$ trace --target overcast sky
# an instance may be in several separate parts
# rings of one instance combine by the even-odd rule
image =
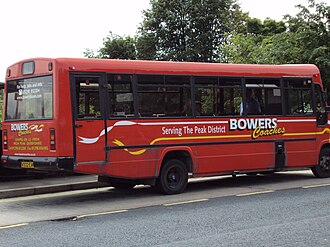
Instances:
[[[83,57],[83,52],[86,48],[97,49],[102,45],[103,38],[106,37],[109,31],[119,35],[134,35],[140,22],[142,21],[142,10],[149,8],[149,0],[95,0],[91,1],[87,0],[58,0],[54,1],[36,0],[0,0],[0,31],[1,35],[0,42],[0,81],[4,81],[6,68],[10,65],[20,60],[35,57]],[[273,19],[281,20],[284,14],[296,14],[297,10],[294,6],[298,4],[307,5],[307,0],[239,0],[243,11],[250,13],[250,16],[262,19],[269,17]],[[330,0],[323,0],[323,2],[330,3]]]

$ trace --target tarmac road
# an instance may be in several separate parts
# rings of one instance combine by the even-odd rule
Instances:
[[[127,204],[132,209],[77,216],[73,218],[54,221],[45,221],[0,228],[0,246],[129,246],[256,246],[330,246],[329,230],[330,226],[330,194],[329,185],[325,184],[316,186],[306,186],[297,188],[263,191],[210,198],[203,197],[198,200],[161,204],[153,206],[143,207]],[[95,207],[91,205],[111,205],[114,198],[104,198],[107,203],[103,204],[100,195],[85,195],[80,197],[75,195],[75,199],[60,202],[59,198],[37,199],[25,201],[16,202],[18,212],[22,206],[35,206],[39,203],[59,203],[55,208],[65,207],[67,210],[80,200],[80,207],[90,206],[90,212]],[[192,184],[187,194],[193,194],[203,192],[203,196],[213,194],[216,186],[211,182],[205,182],[201,184]],[[130,203],[153,199],[158,196],[148,196],[149,190],[145,189],[147,194],[136,192],[138,196],[128,195]],[[171,201],[172,196],[161,196],[166,201]],[[275,187],[269,183],[262,182],[264,187]],[[124,200],[122,196],[114,196],[118,200]],[[235,181],[246,186],[246,181]],[[233,187],[232,183],[228,182],[229,190]],[[255,183],[251,183],[251,189],[255,189]],[[312,180],[300,178],[306,182]],[[213,183],[223,183],[221,180]],[[47,204],[45,210],[49,209]],[[113,193],[108,195],[113,197]]]
[[[255,194],[272,193],[276,191],[294,188],[313,188],[313,186],[326,186],[330,185],[330,178],[324,179],[318,179],[314,177],[310,171],[280,173],[272,175],[244,176],[244,175],[233,178],[229,176],[191,180],[185,193],[179,195],[165,196],[157,193],[151,188],[147,186],[138,186],[131,191],[122,192],[109,187],[52,193],[23,197],[19,197],[4,199],[0,199],[0,226],[9,226],[22,223],[27,224],[33,222],[58,219],[78,217],[82,215],[106,214],[110,212],[135,209],[166,204],[205,200],[230,196]]]

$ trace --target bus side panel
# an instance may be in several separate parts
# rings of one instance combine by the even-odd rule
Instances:
[[[285,128],[285,132],[283,136],[285,140],[285,144],[287,159],[287,167],[309,167],[315,165],[317,162],[316,141],[318,136],[318,132],[316,132],[316,122],[314,118],[305,118],[293,117],[289,119],[283,119],[281,123]]]
[[[76,172],[88,174],[92,174],[99,175],[100,173],[100,164],[98,163],[93,163],[91,164],[76,164],[74,167],[74,171]]]
[[[195,171],[196,174],[211,173],[224,172],[228,172],[244,170],[256,170],[261,169],[274,168],[274,144],[270,143],[256,142],[256,143],[238,144],[232,143],[234,144],[213,145],[209,146],[197,146],[195,149],[197,160],[197,168]]]
[[[105,176],[110,176],[130,179],[143,178],[147,178],[156,177],[157,165],[157,161],[156,157],[157,149],[150,149],[143,154],[139,155],[133,155],[122,149],[118,150],[113,150],[109,152],[110,158],[110,162],[108,162],[104,165],[101,166],[100,173]],[[137,151],[133,149],[128,151],[130,152]]]
[[[104,120],[78,120],[75,122],[76,134],[76,160],[78,163],[83,162],[93,162],[97,161],[100,162],[105,161],[105,135],[102,135],[102,131],[104,130]]]
[[[54,101],[54,121],[56,124],[56,135],[58,146],[57,150],[59,156],[64,157],[73,157],[73,150],[74,146],[73,142],[72,113],[70,89],[70,85],[69,74],[67,70],[58,68],[58,65],[55,63],[54,84],[54,99],[59,99]]]
[[[286,149],[287,153],[288,161],[287,160],[288,167],[304,167],[304,166],[308,167],[317,164],[316,155],[315,145],[315,141],[298,141],[296,142],[287,142],[286,145]]]

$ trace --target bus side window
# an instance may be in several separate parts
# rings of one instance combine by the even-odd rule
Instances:
[[[265,110],[264,103],[264,98],[263,83],[262,79],[246,79],[246,95],[245,110],[247,115],[260,115],[264,114],[264,108]]]
[[[100,118],[101,116],[99,98],[99,86],[98,82],[93,81],[93,78],[77,78],[76,86],[76,90],[77,106],[78,107],[77,112],[78,118],[81,119]]]
[[[313,108],[312,89],[312,84],[310,79],[290,79],[284,81],[286,108],[286,113],[289,115],[312,115],[314,112]]]
[[[119,74],[113,75],[115,74],[109,74],[107,78],[108,82],[108,93],[109,99],[110,117],[121,118],[129,118],[134,117],[134,105],[132,87],[132,76],[130,75]]]
[[[190,77],[186,76],[174,76],[152,75],[138,75],[138,98],[139,106],[138,111],[141,117],[184,117],[192,115],[191,100],[191,94]]]
[[[264,79],[264,93],[265,111],[265,115],[282,115],[282,92],[279,79]]]
[[[315,97],[316,109],[317,121],[318,125],[325,125],[327,122],[327,115],[325,109],[325,99],[324,99],[320,85],[315,84]]]
[[[219,101],[218,86],[218,78],[216,77],[196,77],[195,80],[195,115],[198,116],[214,116],[218,115],[219,111],[217,102]]]
[[[242,101],[242,97],[241,78],[233,78],[211,77],[195,77],[195,111],[196,116],[234,116],[240,114],[240,106]]]

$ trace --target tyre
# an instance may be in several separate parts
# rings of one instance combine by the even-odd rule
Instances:
[[[156,187],[161,193],[169,195],[172,194],[177,194],[182,193],[185,189],[187,185],[188,181],[188,173],[187,169],[185,165],[182,161],[175,159],[171,159],[166,161],[165,162],[161,169],[160,174],[156,181]]]
[[[313,174],[317,177],[322,178],[330,177],[330,148],[323,148],[320,153],[319,161],[318,165],[314,166],[312,169]]]

